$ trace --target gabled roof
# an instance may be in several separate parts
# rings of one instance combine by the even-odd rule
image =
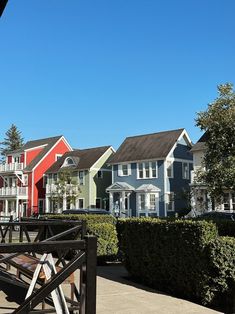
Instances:
[[[134,191],[135,189],[134,187],[129,184],[125,182],[116,182],[114,183],[106,189],[107,193],[109,191]]]
[[[207,132],[203,134],[196,144],[192,147],[191,152],[203,150],[207,149],[206,148],[206,144],[205,144],[208,138],[208,134]]]
[[[160,192],[161,190],[159,188],[152,184],[143,184],[135,190],[137,191],[135,192]]]
[[[79,149],[72,151],[66,153],[53,164],[46,172],[46,174],[59,172],[59,171],[68,168],[66,169],[81,170],[90,169],[95,163],[111,146],[102,146],[104,147],[99,147],[86,149],[78,150]],[[65,161],[68,157],[73,158],[71,159],[76,160],[76,163],[73,164],[75,165],[63,167],[63,165]]]
[[[31,162],[24,170],[25,171],[32,171],[33,169],[37,164],[50,150],[56,143],[57,141],[63,137],[64,136],[57,136],[55,137],[41,139],[33,141],[28,141],[21,149],[22,152],[28,150],[28,149],[32,149],[37,147],[44,146],[42,150]]]
[[[151,134],[128,137],[125,140],[121,145],[113,157],[109,161],[110,164],[114,164],[122,162],[126,162],[146,160],[150,159],[165,158],[169,153],[181,135],[184,131],[183,127],[182,129],[173,130],[160,132]]]

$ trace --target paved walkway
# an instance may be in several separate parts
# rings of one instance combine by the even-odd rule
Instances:
[[[97,314],[215,314],[219,312],[206,308],[191,302],[179,299],[163,294],[157,292],[146,287],[134,283],[126,279],[128,275],[124,267],[117,265],[111,266],[103,266],[97,268],[98,275],[97,280]],[[0,314],[12,313],[14,308],[23,301],[25,293],[24,289],[0,281]]]
[[[124,278],[128,277],[128,274],[123,266],[104,266],[98,268],[97,295],[97,314],[215,314],[219,312],[210,309],[188,301],[176,298],[163,294],[157,292],[148,288],[134,283]]]

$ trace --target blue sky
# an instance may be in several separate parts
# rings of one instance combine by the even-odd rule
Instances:
[[[0,21],[0,101],[1,105],[0,126],[0,141],[12,123],[17,125],[26,140],[35,139],[63,134],[73,147],[82,148],[112,144],[117,149],[126,136],[149,133],[185,127],[194,143],[201,134],[194,121],[197,112],[206,109],[209,102],[217,97],[217,84],[228,82],[235,83],[235,42],[234,38],[235,22],[234,16],[235,6],[234,0],[89,0],[10,0]]]

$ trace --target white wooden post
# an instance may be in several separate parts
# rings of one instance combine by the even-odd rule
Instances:
[[[109,194],[109,208],[110,212],[113,212],[113,208],[114,210],[113,205],[113,195],[114,193],[110,191]]]

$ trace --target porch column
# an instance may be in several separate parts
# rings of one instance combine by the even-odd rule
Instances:
[[[113,195],[114,193],[110,191],[109,194],[109,208],[110,212],[113,212]]]
[[[46,213],[50,212],[50,208],[48,207],[50,207],[49,202],[49,197],[46,197],[46,204],[45,211]]]
[[[8,201],[6,198],[5,203],[5,216],[9,215],[8,214]]]
[[[122,191],[121,194],[121,210],[125,210],[125,191]]]
[[[20,200],[16,199],[16,209],[15,207],[16,213],[16,217],[13,218],[19,217],[19,201]]]
[[[67,205],[66,195],[64,195],[63,198],[63,210],[66,210],[66,203]]]

